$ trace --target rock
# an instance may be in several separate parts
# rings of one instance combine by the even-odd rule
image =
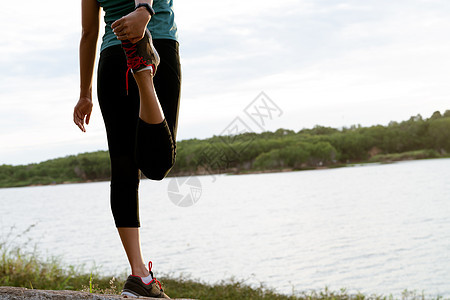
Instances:
[[[79,300],[87,299],[94,300],[127,299],[119,295],[91,294],[86,292],[63,290],[52,291],[48,290],[42,290],[30,289],[18,287],[0,287],[0,300],[32,299],[41,300],[45,300],[49,299],[56,300],[69,300],[71,299],[76,300],[81,299]],[[145,299],[152,300],[157,298],[140,297],[139,299]],[[191,299],[183,299],[177,298],[177,300],[193,300]]]

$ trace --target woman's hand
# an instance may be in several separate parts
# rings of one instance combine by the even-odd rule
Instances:
[[[84,127],[84,123],[85,121],[87,125],[89,122],[92,110],[93,105],[92,100],[88,97],[80,97],[79,100],[74,109],[73,118],[75,124],[84,132],[86,132],[85,125]]]
[[[146,27],[151,18],[149,13],[144,7],[140,7],[127,15],[113,22],[111,26],[115,35],[116,35],[119,40],[128,40],[132,43],[135,43],[142,39],[145,33]]]

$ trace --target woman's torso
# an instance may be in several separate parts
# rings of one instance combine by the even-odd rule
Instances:
[[[153,39],[170,39],[177,40],[178,37],[176,25],[174,21],[173,4],[173,0],[153,0],[153,8],[156,13],[151,19],[148,25],[148,28],[152,35]],[[105,20],[105,33],[102,40],[101,51],[108,47],[115,45],[120,45],[121,43],[112,32],[111,25],[114,21],[126,15],[134,10],[135,4],[134,0],[97,0],[100,5],[103,9],[105,13],[104,22]]]

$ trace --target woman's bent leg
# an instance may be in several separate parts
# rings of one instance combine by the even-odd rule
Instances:
[[[136,143],[136,161],[138,166],[146,177],[155,180],[161,180],[169,173],[175,162],[176,158],[176,138],[179,108],[181,79],[181,72],[178,45],[177,41],[166,39],[154,39],[153,43],[160,56],[160,63],[157,69],[156,75],[152,79],[150,71],[144,71],[136,73],[135,77],[138,84],[141,96],[140,109],[140,120],[138,121]]]
[[[133,75],[139,88],[140,102],[140,108],[139,115],[140,119],[147,123],[151,124],[155,124],[160,123],[164,120],[164,114],[154,88],[152,70],[144,70]]]
[[[165,118],[163,122],[156,124],[149,124],[139,119],[137,127],[136,146],[136,153],[135,155],[137,164],[144,175],[148,178],[154,180],[161,180],[166,177],[166,176],[174,165],[175,158],[173,140]]]
[[[164,113],[168,125],[173,139],[174,147],[176,151],[176,138],[177,132],[180,101],[181,81],[181,70],[179,52],[179,46],[177,41],[169,39],[154,39],[153,43],[160,56],[160,63],[154,78],[153,80],[156,92]]]
[[[140,107],[139,118],[137,126],[136,145],[136,151],[135,156],[138,167],[147,178],[155,180],[162,180],[168,173],[172,167],[175,159],[174,154],[174,148],[172,136],[166,121],[159,101],[153,85],[153,77],[150,69],[133,74],[139,87],[140,101]]]

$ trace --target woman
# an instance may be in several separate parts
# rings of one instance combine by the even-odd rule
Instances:
[[[139,231],[138,185],[141,171],[150,179],[160,180],[166,176],[175,162],[176,150],[176,138],[181,79],[176,26],[173,19],[172,0],[82,0],[82,35],[80,43],[80,98],[74,110],[74,122],[84,132],[86,131],[84,123],[89,124],[92,107],[92,79],[99,28],[100,6],[105,12],[105,32],[102,43],[98,71],[98,82],[97,86],[98,98],[106,129],[111,163],[111,207],[116,226],[131,267],[131,274],[126,281],[122,295],[134,297],[140,296],[168,298],[161,288],[160,282],[153,277],[150,261],[148,270],[142,258]],[[127,76],[130,71],[134,76]]]

